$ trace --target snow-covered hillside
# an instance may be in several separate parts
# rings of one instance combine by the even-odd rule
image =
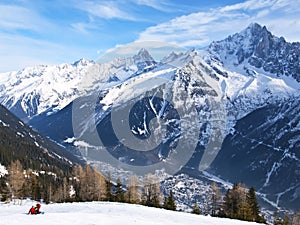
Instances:
[[[58,204],[42,205],[41,211],[46,213],[42,215],[26,215],[33,202],[27,202],[22,205],[7,205],[0,202],[0,225],[33,225],[31,224],[56,225],[60,224],[65,225],[130,225],[136,224],[141,225],[214,225],[247,225],[256,224],[258,223],[253,223],[223,218],[215,218],[208,216],[195,215],[181,212],[168,211],[163,209],[151,208],[138,205],[134,205],[118,203],[99,202],[81,203],[66,203]]]

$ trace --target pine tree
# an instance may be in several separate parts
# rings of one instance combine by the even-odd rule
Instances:
[[[201,214],[201,211],[198,205],[197,201],[195,201],[192,212],[194,214],[199,214],[197,215]]]
[[[232,192],[234,192],[230,189],[228,189],[224,197],[223,210],[226,216],[227,217],[231,218],[235,218],[236,215],[238,211],[237,202],[237,201]]]
[[[261,218],[260,217],[259,212],[260,214],[259,207],[257,201],[255,190],[253,187],[251,187],[248,192],[246,197],[248,206],[249,206],[250,211],[248,217],[249,220],[255,222],[259,222]]]
[[[69,190],[69,186],[67,180],[67,178],[65,177],[63,178],[62,191],[62,201],[66,202],[65,201],[69,198],[69,192],[68,194]]]
[[[176,211],[176,205],[173,195],[172,191],[170,189],[169,198],[168,196],[168,201],[169,209],[172,210]]]
[[[228,190],[227,191],[224,198],[223,209],[224,212],[226,216],[227,217],[235,219],[241,219],[245,220],[246,218],[248,209],[247,208],[246,197],[247,191],[246,193],[246,188],[244,185],[240,184],[234,184],[233,188]]]
[[[290,224],[290,220],[287,214],[284,214],[284,217],[282,223],[284,225],[289,225]]]
[[[110,202],[114,201],[114,197],[112,191],[112,186],[111,177],[110,173],[108,173],[106,183],[106,197],[107,201],[112,201]]]
[[[168,209],[168,198],[166,195],[164,198],[163,207],[164,209]]]
[[[0,201],[7,201],[10,195],[10,192],[7,185],[7,178],[6,176],[1,178],[0,179]]]
[[[36,200],[40,200],[41,198],[41,190],[39,181],[38,181],[36,176],[34,175],[32,175],[31,178],[31,194],[32,198]]]
[[[164,208],[168,210],[171,210],[176,211],[176,206],[172,191],[170,189],[169,196],[164,198],[164,202],[163,207]]]
[[[21,197],[22,199],[26,197],[27,194],[26,187],[25,181],[22,186],[21,193]]]
[[[116,190],[116,197],[115,197],[117,202],[123,202],[125,201],[124,192],[123,187],[122,189],[122,184],[119,178],[117,179]]]
[[[150,204],[149,205],[149,206],[159,208],[161,207],[161,203],[160,196],[157,194],[155,194],[151,200]]]

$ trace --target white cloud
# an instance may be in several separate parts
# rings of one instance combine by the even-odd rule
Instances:
[[[273,3],[276,1],[272,0],[249,0],[244,2],[232,5],[229,5],[221,8],[220,11],[223,12],[229,11],[242,10],[254,10],[263,8],[268,7],[270,7],[275,4]]]
[[[160,11],[167,12],[172,11],[169,6],[170,4],[168,2],[161,0],[133,0],[133,3],[135,3],[139,5],[144,5]]]
[[[174,19],[168,22],[160,24],[159,25],[147,28],[144,32],[141,33],[138,40],[158,40],[172,43],[177,44],[183,46],[189,46],[197,44],[202,46],[208,44],[212,40],[217,40],[223,37],[224,34],[230,34],[235,26],[235,28],[243,27],[248,24],[248,22],[244,23],[239,22],[242,20],[247,20],[248,16],[242,13],[221,12],[219,11],[213,10],[209,12],[204,12],[194,13],[186,16],[182,16]]]
[[[200,47],[208,45],[211,41],[222,39],[229,35],[240,31],[253,22],[257,22],[262,25],[266,25],[268,29],[276,35],[283,36],[289,41],[300,41],[300,1],[288,0],[247,0],[247,1],[240,3],[209,10],[205,12],[200,12],[178,17],[167,22],[156,25],[148,28],[140,34],[138,39],[139,41],[152,40],[157,40],[177,44],[183,46],[192,46],[196,45]]]
[[[76,5],[77,8],[87,12],[91,15],[96,17],[108,19],[116,19],[131,20],[135,20],[135,18],[126,12],[120,9],[118,6],[115,2],[99,1],[100,2],[92,1],[79,1]]]
[[[147,49],[152,56],[155,60],[159,60],[163,57],[171,53],[172,51],[177,52],[184,52],[187,50],[183,48],[173,44],[166,43],[159,41],[141,41],[143,42],[136,41],[138,42],[134,42],[127,44],[121,45],[117,45],[113,48],[107,50],[97,61],[97,62],[102,63],[107,62],[116,58],[123,58],[127,57],[132,56],[138,53],[139,50],[143,48]]]
[[[72,29],[76,32],[78,32],[82,34],[90,34],[90,30],[91,30],[95,29],[93,30],[99,29],[99,25],[97,24],[96,23],[93,17],[91,16],[89,16],[89,20],[88,22],[84,22],[72,23],[71,25]]]

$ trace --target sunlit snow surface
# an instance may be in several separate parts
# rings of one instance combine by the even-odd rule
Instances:
[[[27,202],[22,205],[17,205],[0,203],[0,225],[31,225],[35,224],[52,225],[101,225],[130,225],[134,224],[145,225],[222,225],[246,225],[257,224],[247,222],[222,218],[213,218],[209,216],[194,215],[188,213],[169,211],[162,209],[152,208],[136,205],[116,203],[101,202],[79,203],[69,203],[42,205],[41,210],[46,213],[42,215],[26,215],[30,207],[36,203]]]
[[[9,173],[8,172],[5,167],[6,166],[4,166],[0,164],[0,178],[5,175]]]

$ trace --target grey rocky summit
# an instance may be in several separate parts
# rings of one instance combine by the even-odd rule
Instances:
[[[267,30],[267,28],[256,23],[253,23],[241,32],[230,36],[223,40],[214,42],[209,46],[209,50],[218,60],[225,61],[230,56],[234,56],[235,60],[233,63],[236,66],[246,62],[250,65],[256,68],[260,68],[267,72],[280,76],[282,75],[291,76],[299,82],[300,82],[300,43],[298,42],[292,43],[286,42],[283,37],[277,37]]]

